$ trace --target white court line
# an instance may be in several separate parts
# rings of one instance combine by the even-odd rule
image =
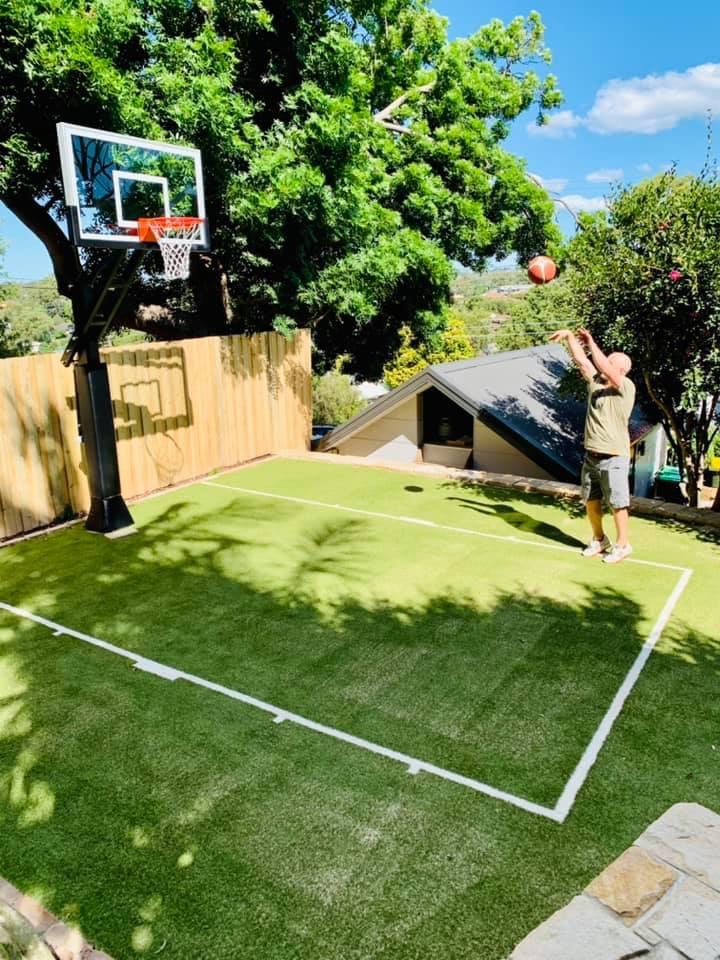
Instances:
[[[365,516],[420,526],[487,539],[564,552],[578,553],[578,548],[556,544],[549,544],[508,535],[492,534],[471,529],[443,524],[424,519],[361,509],[347,506],[274,493],[203,480],[200,484],[245,494],[274,499]],[[622,562],[676,571],[686,571],[686,567],[659,562],[630,558]]]
[[[51,630],[54,636],[70,636],[132,661],[135,668],[169,681],[181,679],[270,713],[275,723],[287,721],[401,763],[413,774],[423,771],[559,823],[566,819],[617,718],[668,622],[693,572],[690,568],[629,558],[626,562],[679,571],[681,575],[677,583],[594,735],[554,807],[549,808],[501,790],[479,781],[306,718],[243,693],[150,659],[95,637],[67,627],[23,609],[0,602],[0,608],[18,617],[30,620]],[[501,536],[410,517],[399,516],[221,484],[210,481],[200,481],[206,485],[218,487],[240,493],[249,494],[412,524],[490,539],[558,550],[575,552],[573,548],[551,544],[544,544],[511,536]]]
[[[401,763],[406,766],[409,773],[416,774],[423,771],[518,807],[523,810],[560,822],[555,810],[495,788],[478,780],[473,779],[326,725],[314,721],[241,692],[147,658],[87,634],[72,629],[23,609],[1,602],[0,609],[19,617],[34,622],[51,630],[54,636],[70,636],[132,661],[136,668],[161,678],[172,681],[180,679],[272,714],[275,724],[287,721]]]
[[[314,721],[246,694],[153,660],[90,635],[62,625],[21,608],[0,602],[0,609],[48,628],[56,636],[70,636],[132,661],[135,668],[169,681],[181,679],[272,714],[275,724],[287,721],[401,763],[407,767],[408,773],[415,775],[423,771],[559,823],[563,823],[574,805],[576,798],[643,668],[669,620],[675,607],[688,583],[693,571],[685,569],[671,594],[594,735],[554,807],[550,808],[498,789],[481,781],[451,771],[326,725]]]
[[[687,568],[681,575],[651,631],[615,696],[592,739],[567,783],[555,807],[560,823],[564,821],[573,806],[578,792],[583,785],[594,763],[626,701],[668,622],[674,609],[689,581],[693,571]]]

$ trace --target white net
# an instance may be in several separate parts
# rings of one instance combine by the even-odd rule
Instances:
[[[194,244],[201,238],[202,220],[189,218],[178,218],[161,220],[148,223],[156,240],[163,259],[166,279],[186,279],[189,275],[190,254]]]

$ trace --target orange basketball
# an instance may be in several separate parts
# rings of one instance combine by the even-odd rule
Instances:
[[[557,269],[556,265],[552,259],[546,256],[537,256],[530,261],[528,267],[528,277],[534,283],[540,285],[549,283],[556,277]]]

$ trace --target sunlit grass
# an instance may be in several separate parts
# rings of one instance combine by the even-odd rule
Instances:
[[[636,556],[695,568],[690,587],[569,817],[562,827],[427,775],[409,777],[402,766],[289,724],[272,724],[267,715],[202,689],[140,673],[120,658],[0,611],[0,872],[24,889],[39,887],[49,908],[73,921],[117,959],[136,956],[315,958],[503,957],[527,930],[576,891],[674,799],[712,803],[720,784],[716,695],[720,669],[712,591],[718,546],[649,522],[634,522]],[[547,550],[198,485],[134,506],[139,534],[113,543],[76,528],[0,551],[0,599],[188,672],[225,684],[309,717],[541,802],[553,804],[677,579],[677,572],[626,564],[616,568],[579,560],[576,550]],[[350,467],[277,461],[223,477],[221,483],[420,519],[557,547],[577,547],[585,533],[582,517],[553,501]]]

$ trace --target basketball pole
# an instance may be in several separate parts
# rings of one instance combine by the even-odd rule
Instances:
[[[72,289],[74,331],[61,360],[65,366],[73,365],[78,425],[83,448],[91,499],[90,507],[85,526],[89,531],[117,536],[134,531],[133,519],[122,496],[114,423],[114,414],[107,365],[100,356],[100,342],[111,326],[145,255],[145,250],[134,251],[129,257],[124,249],[105,256],[92,275],[82,272]]]
[[[95,248],[81,261],[76,249],[76,277],[66,291],[72,302],[74,329],[61,360],[66,367],[73,366],[78,424],[91,501],[85,528],[110,536],[134,531],[132,518],[122,495],[108,368],[99,351],[104,337],[112,329],[147,251],[160,249],[167,281],[189,276],[189,257],[192,249],[209,249],[200,150],[179,144],[156,141],[59,121],[57,133],[69,239],[75,248]],[[141,225],[147,226],[150,234],[140,234]]]

